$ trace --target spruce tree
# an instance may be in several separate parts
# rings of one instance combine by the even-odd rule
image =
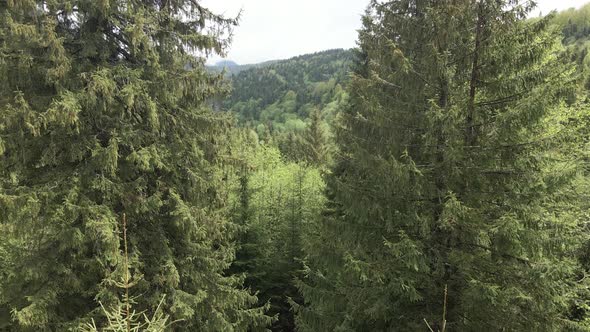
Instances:
[[[301,303],[302,299],[294,283],[295,279],[301,277],[303,252],[302,248],[307,234],[314,226],[322,209],[324,201],[323,192],[324,186],[319,169],[289,161],[280,154],[278,148],[252,144],[246,139],[242,139],[246,143],[242,147],[243,158],[240,162],[244,164],[243,173],[233,183],[235,193],[232,198],[236,219],[241,226],[241,235],[238,239],[239,247],[236,260],[232,266],[233,271],[246,274],[246,286],[257,292],[260,304],[269,306],[268,314],[276,318],[271,327],[272,331],[293,331],[295,327],[290,301]]]
[[[313,165],[320,167],[328,167],[331,161],[331,155],[333,151],[331,151],[332,143],[329,139],[321,113],[318,109],[314,109],[310,115],[310,122],[304,134],[305,144],[306,144],[305,148],[306,160]]]
[[[564,314],[576,287],[572,279],[577,267],[573,253],[579,241],[575,203],[570,193],[577,170],[576,162],[563,161],[569,142],[560,136],[568,110],[560,104],[570,88],[572,69],[558,59],[561,50],[558,32],[549,26],[549,18],[527,22],[526,17],[534,5],[532,1],[463,0],[455,1],[421,0],[399,0],[371,2],[363,21],[355,71],[349,88],[350,100],[336,134],[340,152],[332,174],[328,179],[329,210],[306,249],[308,259],[307,278],[298,284],[306,303],[296,307],[300,331],[409,331],[446,329],[456,331],[559,331],[576,326]]]
[[[116,285],[124,270],[118,221],[125,212],[128,219],[130,273],[142,277],[130,296],[141,295],[135,310],[153,312],[165,295],[161,310],[175,322],[175,330],[198,331],[245,331],[270,323],[262,308],[252,307],[258,299],[242,288],[241,278],[225,273],[235,255],[231,239],[236,227],[228,220],[226,183],[228,168],[222,166],[228,150],[225,136],[230,122],[221,115],[212,113],[207,106],[208,100],[226,90],[221,76],[208,74],[204,67],[204,55],[225,52],[236,20],[214,14],[195,0],[27,0],[0,2],[0,151],[0,325],[11,331],[64,331],[82,326],[94,318],[99,328],[104,322],[99,302],[108,308],[119,306],[120,290]]]

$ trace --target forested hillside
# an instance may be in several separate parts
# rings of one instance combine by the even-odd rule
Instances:
[[[570,54],[571,60],[576,63],[580,83],[579,88],[584,91],[590,91],[590,59],[587,54],[590,50],[590,5],[586,5],[578,9],[572,9],[558,13],[552,20],[552,23],[556,24],[560,29],[562,33],[562,42],[566,47]],[[582,93],[578,95],[587,96],[587,93]]]
[[[305,55],[286,60],[268,63],[231,75],[232,92],[223,104],[225,109],[236,114],[241,125],[254,129],[261,138],[267,140],[274,137],[289,145],[288,140],[297,140],[292,136],[299,136],[310,124],[313,112],[318,112],[326,128],[333,123],[336,113],[347,100],[347,94],[344,88],[352,61],[352,52],[348,50],[331,50],[313,54]]]
[[[253,64],[249,64],[241,65],[233,61],[229,60],[223,60],[216,63],[215,65],[207,67],[210,71],[220,73],[225,71],[225,74],[229,76],[238,74],[243,71],[254,68],[258,68],[263,67],[269,65],[278,61],[279,60],[273,60],[265,62]]]
[[[111,331],[116,332],[215,331],[590,331],[590,153],[590,6],[530,19],[532,0],[396,0],[368,1],[355,50],[338,49],[246,66],[227,61],[214,68],[205,66],[207,55],[226,56],[240,19],[218,15],[194,0],[32,0],[0,2],[0,211],[0,331]]]

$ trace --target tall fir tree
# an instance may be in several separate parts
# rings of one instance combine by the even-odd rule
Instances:
[[[330,141],[321,113],[319,109],[313,109],[310,115],[310,122],[304,134],[305,144],[306,160],[310,163],[318,167],[329,167],[331,160],[333,142]]]
[[[215,14],[195,0],[25,0],[0,2],[0,130],[0,325],[11,331],[62,331],[79,328],[94,317],[99,329],[102,322],[99,301],[106,307],[117,307],[120,296],[116,283],[124,271],[118,223],[123,212],[128,216],[129,262],[133,275],[142,276],[132,295],[141,295],[136,310],[154,310],[166,294],[161,310],[175,322],[175,330],[198,331],[243,331],[261,328],[271,321],[256,304],[257,298],[242,288],[242,278],[226,274],[234,255],[232,237],[236,227],[228,219],[226,208],[226,168],[222,167],[225,154],[229,152],[225,138],[229,122],[224,117],[209,110],[206,102],[225,89],[222,78],[206,72],[201,54],[224,53],[231,38],[231,28],[238,22]]]
[[[350,104],[343,112],[341,125],[336,132],[340,151],[333,173],[328,179],[329,210],[307,248],[307,278],[298,284],[306,303],[296,307],[300,331],[412,331],[445,328],[456,331],[558,331],[576,327],[565,314],[576,287],[573,277],[577,268],[573,253],[579,243],[577,215],[571,189],[578,168],[575,160],[562,158],[570,143],[559,135],[569,114],[561,102],[570,88],[572,69],[557,58],[560,53],[559,34],[549,26],[549,18],[527,21],[533,1],[464,0],[450,1],[424,0],[371,1],[360,34],[356,69],[349,88]]]

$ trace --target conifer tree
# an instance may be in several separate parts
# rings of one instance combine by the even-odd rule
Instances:
[[[323,192],[324,186],[319,169],[289,161],[280,154],[278,148],[245,143],[242,148],[244,168],[241,176],[233,182],[236,194],[232,198],[236,218],[241,226],[242,232],[238,239],[239,247],[237,258],[232,267],[233,271],[247,275],[245,285],[256,291],[261,305],[269,305],[268,314],[276,318],[271,327],[272,331],[293,331],[295,327],[290,302],[295,301],[300,303],[302,299],[294,283],[296,277],[301,277],[303,252],[302,247],[307,233],[312,228],[321,213],[324,201]]]
[[[321,113],[318,109],[314,109],[310,115],[310,122],[306,130],[304,135],[306,146],[306,160],[317,167],[328,167],[331,160],[331,142],[329,140],[322,118]]]
[[[525,18],[534,5],[532,1],[463,0],[455,1],[421,0],[399,0],[371,2],[364,18],[364,28],[360,31],[356,70],[349,88],[350,104],[344,111],[337,135],[340,153],[332,175],[328,179],[329,209],[316,234],[309,239],[307,278],[298,284],[306,303],[296,307],[300,331],[413,331],[442,328],[440,321],[444,311],[447,331],[559,331],[577,325],[567,319],[565,312],[576,287],[572,278],[578,266],[572,255],[579,241],[576,214],[569,211],[577,204],[570,192],[577,168],[575,163],[561,159],[569,143],[559,137],[568,110],[560,104],[570,87],[572,70],[558,59],[561,47],[558,33],[548,25],[549,18],[529,22]]]
[[[123,214],[122,224],[123,228],[123,257],[124,261],[121,279],[116,285],[124,290],[123,298],[120,304],[113,308],[108,309],[101,305],[106,320],[105,324],[99,327],[94,319],[89,323],[81,328],[81,331],[88,332],[108,331],[113,332],[163,332],[170,329],[172,323],[167,320],[170,318],[162,313],[162,308],[163,298],[155,310],[152,317],[148,317],[145,312],[141,313],[136,312],[133,307],[136,300],[130,297],[130,290],[137,282],[130,273],[130,269],[128,257],[128,249],[126,225],[127,223],[125,214]]]
[[[181,320],[173,328],[188,331],[244,331],[266,325],[271,321],[256,304],[257,298],[242,288],[242,278],[225,274],[234,256],[232,239],[235,228],[226,211],[226,169],[221,166],[228,151],[225,136],[229,122],[221,115],[211,113],[206,102],[225,89],[222,78],[206,72],[202,55],[225,52],[236,20],[214,14],[195,0],[26,0],[0,2],[0,154],[0,319],[0,325],[11,331],[64,331],[82,326],[95,317],[98,324],[101,314],[99,302],[108,308],[118,306],[120,291],[115,284],[123,269],[118,221],[124,212],[129,218],[129,256],[132,275],[142,275],[141,281],[132,290],[142,296],[136,310],[153,312],[165,294],[161,309],[173,321]]]

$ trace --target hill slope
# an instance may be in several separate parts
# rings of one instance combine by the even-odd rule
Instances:
[[[237,113],[240,123],[257,129],[258,135],[264,135],[268,132],[283,132],[303,129],[306,121],[314,108],[320,110],[323,118],[329,121],[334,115],[336,108],[347,98],[343,86],[347,78],[347,73],[352,62],[353,54],[350,50],[337,49],[295,57],[291,59],[267,63],[243,70],[231,76],[233,91],[224,103],[224,109]]]

